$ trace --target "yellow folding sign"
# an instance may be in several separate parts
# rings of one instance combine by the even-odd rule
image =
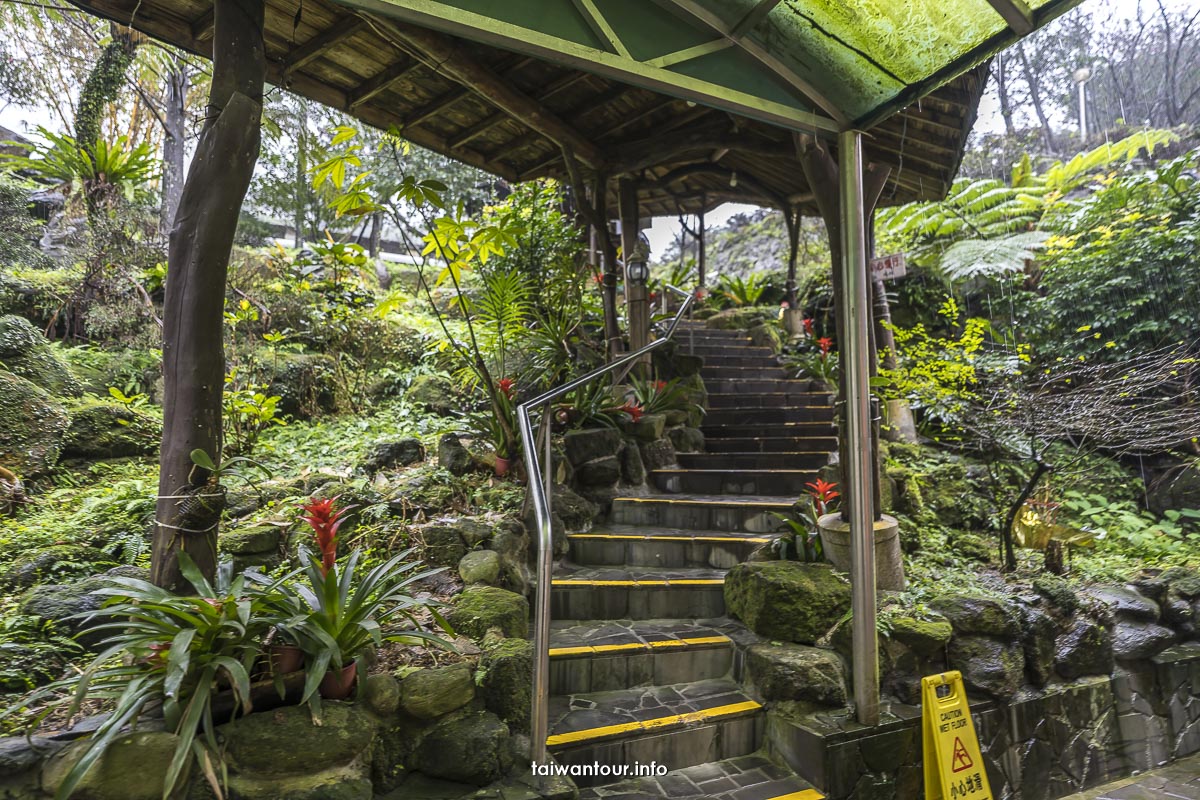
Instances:
[[[960,672],[952,671],[922,678],[923,736],[923,757],[926,800],[993,800]]]

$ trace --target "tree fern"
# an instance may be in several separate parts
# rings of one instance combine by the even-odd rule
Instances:
[[[1051,234],[1041,231],[1028,231],[994,239],[966,239],[955,242],[942,253],[939,265],[942,272],[948,279],[958,281],[976,278],[995,278],[1022,271],[1027,263],[1035,258],[1038,251]]]

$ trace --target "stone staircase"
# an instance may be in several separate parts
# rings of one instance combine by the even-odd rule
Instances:
[[[552,599],[550,751],[561,765],[608,766],[619,771],[575,777],[584,800],[642,800],[646,798],[717,798],[731,800],[819,800],[821,793],[764,755],[765,708],[740,681],[744,669],[738,643],[754,636],[724,615],[724,573],[769,540],[778,523],[771,513],[787,511],[836,446],[829,394],[810,391],[808,380],[789,380],[768,348],[756,347],[740,333],[689,326],[676,334],[681,347],[703,357],[710,408],[703,428],[709,452],[679,455],[677,468],[653,470],[647,480],[659,494],[614,499],[610,523],[585,533],[568,534],[570,557],[554,574]],[[671,771],[663,775],[634,777],[633,768],[654,763]]]

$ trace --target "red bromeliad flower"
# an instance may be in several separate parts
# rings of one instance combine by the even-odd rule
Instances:
[[[823,337],[817,340],[817,344],[823,356],[827,356],[831,351],[833,344],[833,340],[829,337]]]
[[[322,575],[327,574],[337,560],[337,533],[345,518],[346,513],[357,506],[345,506],[334,510],[334,503],[340,498],[334,497],[323,500],[312,499],[301,508],[308,515],[301,517],[313,528],[322,559]]]
[[[811,318],[804,318],[802,321],[803,329],[805,334],[810,337],[814,336],[815,332],[815,321]]]
[[[704,300],[707,296],[707,290],[703,288],[699,288],[695,290],[694,296],[696,300],[700,301]]]
[[[511,378],[502,378],[497,383],[499,390],[504,394],[507,399],[512,400],[515,394],[515,380]]]
[[[817,508],[818,513],[822,515],[828,513],[828,504],[833,500],[839,497],[840,493],[837,490],[837,484],[833,482],[828,482],[819,478],[814,482],[810,482],[805,484],[808,489],[808,494],[812,497]]]
[[[631,401],[628,401],[618,409],[628,414],[633,422],[638,422],[644,413],[644,408],[640,405]]]
[[[655,392],[660,393],[667,388],[667,382],[662,380],[658,380],[655,385]]]

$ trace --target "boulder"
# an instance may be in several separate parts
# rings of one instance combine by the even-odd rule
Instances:
[[[0,466],[8,469],[23,477],[34,477],[48,473],[57,464],[69,422],[67,413],[61,404],[38,386],[16,375],[0,370]]]
[[[51,740],[39,737],[14,736],[0,739],[0,778],[8,778],[26,773],[62,746]]]
[[[469,584],[481,583],[494,585],[498,583],[501,570],[501,563],[499,554],[491,550],[470,551],[458,562],[458,572],[464,583]]]
[[[438,462],[439,466],[454,475],[462,475],[469,471],[472,465],[472,459],[470,453],[462,443],[457,435],[452,433],[446,433],[440,437],[438,447]]]
[[[533,647],[532,642],[523,639],[490,637],[484,647],[481,664],[483,671],[481,690],[486,708],[516,730],[529,731],[530,721]]]
[[[1043,687],[1049,682],[1054,672],[1056,649],[1055,637],[1057,632],[1057,626],[1050,616],[1032,607],[1024,606],[1019,608],[1022,625],[1021,642],[1025,656],[1026,671],[1031,683],[1038,687]]]
[[[645,466],[649,470],[656,470],[671,467],[677,463],[676,452],[670,440],[664,438],[649,442],[640,442],[638,446]]]
[[[616,456],[608,456],[577,465],[575,475],[581,485],[591,487],[608,487],[617,483],[621,478],[622,472],[620,459]]]
[[[142,731],[119,735],[107,748],[102,756],[84,776],[71,796],[75,800],[160,800],[167,773],[175,751],[177,736],[163,731]],[[86,742],[78,741],[66,747],[48,760],[42,768],[42,786],[53,793],[79,761],[86,746]]]
[[[104,573],[65,584],[46,584],[35,587],[25,594],[20,603],[21,613],[45,622],[52,622],[61,629],[77,634],[80,642],[91,647],[100,638],[94,633],[84,633],[90,625],[76,615],[98,610],[105,598],[91,593],[111,585],[111,577],[131,577],[147,580],[149,576],[145,569],[128,566],[122,566],[111,569]]]
[[[598,506],[565,486],[557,486],[553,486],[553,511],[562,521],[567,530],[575,532],[584,532],[591,529],[593,523],[600,510]]]
[[[1118,618],[1126,621],[1157,622],[1160,616],[1159,605],[1130,588],[1119,586],[1098,586],[1086,590],[1086,594],[1094,600],[1103,605]]]
[[[960,670],[968,690],[981,693],[1001,701],[1008,701],[1014,696],[1022,685],[1025,665],[1025,654],[1020,646],[989,636],[955,634],[947,650],[950,668]]]
[[[612,428],[594,428],[596,429],[573,430],[566,433],[563,440],[567,458],[572,465],[578,465],[601,458],[618,455],[624,442],[620,432]]]
[[[472,670],[469,665],[463,663],[437,668],[420,669],[405,676],[400,683],[400,705],[407,714],[422,720],[430,720],[442,716],[471,702],[475,696],[475,684]]]
[[[79,396],[84,389],[61,358],[54,352],[46,338],[23,317],[9,315],[0,317],[0,364],[11,374],[25,379],[54,396]]]
[[[441,416],[449,416],[456,412],[458,408],[454,386],[448,378],[438,375],[424,374],[415,377],[406,393],[406,398],[412,403]]]
[[[827,564],[812,564],[789,561],[764,561],[738,564],[726,575],[724,590],[725,601],[730,613],[738,618],[757,634],[768,638],[811,645],[832,628],[850,608],[850,585]]]
[[[518,638],[527,637],[529,622],[529,604],[524,596],[498,587],[482,586],[470,586],[453,599],[451,607],[446,614],[447,620],[456,631],[481,641],[490,629],[497,627],[504,636]]]
[[[336,411],[338,407],[338,387],[336,362],[331,356],[320,353],[299,353],[281,352],[264,361],[272,370],[267,382],[266,395],[280,397],[276,408],[280,414],[303,420]]]
[[[956,635],[968,634],[993,636],[1004,639],[1014,640],[1020,635],[1020,621],[1015,609],[1008,603],[997,599],[964,595],[943,595],[933,599],[929,606],[946,618],[952,626]]]
[[[489,546],[499,555],[501,572],[501,585],[505,588],[524,594],[530,581],[531,574],[528,562],[530,547],[529,538],[523,525],[515,520],[505,520],[498,524]]]
[[[401,699],[401,691],[400,682],[392,675],[383,673],[368,676],[361,681],[357,700],[362,703],[374,714],[379,717],[389,717],[395,714],[400,707]]]
[[[366,711],[353,703],[327,702],[322,705],[321,724],[315,724],[310,710],[305,706],[285,706],[269,711],[254,713],[217,727],[226,747],[226,761],[232,771],[262,777],[308,775],[351,764],[368,752],[375,735],[375,725]]]
[[[63,443],[63,455],[87,458],[118,458],[152,454],[159,449],[162,424],[156,419],[120,404],[98,403],[88,403],[69,410],[69,425]]]
[[[1055,639],[1055,668],[1059,675],[1069,680],[1073,680],[1086,675],[1108,675],[1113,671],[1114,661],[1112,639],[1105,627],[1093,620],[1082,617],[1077,617],[1068,631]]]
[[[218,541],[218,548],[220,552],[232,555],[255,555],[278,552],[283,539],[283,529],[277,526],[269,525],[260,525],[223,531],[220,535]]]
[[[490,711],[445,719],[440,722],[422,740],[418,753],[420,771],[426,775],[437,778],[482,786],[498,779],[508,772],[512,765],[509,728]]]
[[[1171,629],[1151,622],[1119,620],[1114,628],[1112,641],[1113,653],[1116,658],[1123,661],[1145,659],[1155,655],[1175,643],[1176,635]]]
[[[645,442],[653,442],[662,438],[666,427],[666,419],[664,414],[645,414],[635,422],[631,421],[626,424],[627,431],[638,440]]]
[[[424,545],[424,558],[429,563],[438,566],[455,567],[468,551],[458,527],[451,525],[435,525],[426,525],[420,532]]]
[[[673,428],[667,431],[667,435],[675,451],[679,453],[686,453],[703,452],[705,448],[705,440],[702,431],[698,428],[682,426]]]
[[[800,645],[776,643],[760,643],[751,646],[747,652],[747,668],[752,682],[760,695],[767,701],[805,701],[832,706],[844,706],[847,701],[847,679],[845,666],[839,656],[831,650]]]
[[[1189,464],[1182,464],[1169,471],[1149,486],[1146,499],[1148,508],[1156,514],[1161,515],[1167,510],[1176,509],[1191,509],[1200,508],[1200,462],[1193,461]]]
[[[27,589],[50,578],[53,574],[61,574],[77,569],[90,574],[117,566],[117,562],[111,554],[91,546],[79,544],[55,544],[47,547],[26,551],[14,559],[0,574],[0,589]],[[64,565],[73,565],[68,570]]]
[[[639,450],[636,445],[626,442],[620,452],[621,479],[627,484],[637,486],[645,483],[647,473]]]
[[[889,636],[909,648],[919,657],[928,658],[941,653],[950,641],[953,631],[951,624],[944,618],[939,615],[929,615],[925,618],[909,617],[899,617],[891,620]]]
[[[360,467],[365,471],[372,474],[381,470],[407,466],[425,460],[425,450],[419,439],[409,437],[395,440],[382,441],[374,443]]]
[[[1043,575],[1034,579],[1033,587],[1036,592],[1048,601],[1050,605],[1065,615],[1072,615],[1078,608],[1079,602],[1075,591],[1067,581],[1054,575]]]

